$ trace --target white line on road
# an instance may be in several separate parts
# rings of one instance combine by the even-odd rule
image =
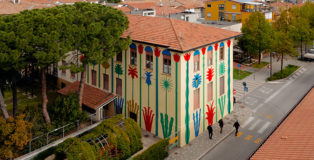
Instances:
[[[251,116],[248,118],[248,120],[240,127],[244,128],[255,118]]]
[[[267,127],[272,123],[268,121],[258,130],[258,134],[259,132],[260,134],[264,132]]]
[[[258,120],[253,123],[253,125],[247,130],[253,130],[258,124],[261,120],[259,118]]]
[[[260,104],[252,111],[255,112],[265,104],[263,103],[261,104]]]
[[[282,87],[273,94],[266,99],[265,102],[266,103],[267,103],[276,96],[285,88],[293,82],[294,81],[291,81],[287,82],[287,83],[282,86],[284,87]]]

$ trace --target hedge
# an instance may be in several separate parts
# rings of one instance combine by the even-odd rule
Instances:
[[[151,146],[146,150],[142,153],[134,157],[132,160],[162,160],[168,156],[168,149],[169,139],[163,139]]]
[[[289,64],[289,65],[285,67],[282,71],[282,74],[281,71],[275,73],[270,77],[267,79],[270,81],[281,79],[288,77],[290,75],[300,67],[298,66],[297,66]]]

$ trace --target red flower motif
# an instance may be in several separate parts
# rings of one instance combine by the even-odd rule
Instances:
[[[142,54],[143,54],[143,49],[144,49],[142,45],[139,45],[138,48],[139,53]]]
[[[205,118],[208,120],[208,124],[211,125],[213,125],[213,119],[215,112],[214,111],[215,107],[213,107],[213,105],[214,101],[212,101],[211,107],[210,109],[208,103],[207,106],[208,112],[206,112],[207,117]]]
[[[157,59],[160,55],[161,51],[157,46],[154,50],[156,58],[157,56]]]
[[[202,49],[202,53],[204,56],[206,52],[206,48],[204,46]]]
[[[184,55],[184,57],[185,61],[189,61],[190,59],[191,53],[188,53]]]
[[[218,49],[218,43],[216,43],[214,47],[216,52]]]
[[[132,79],[137,78],[138,78],[138,74],[137,76],[138,73],[136,69],[137,68],[133,68],[130,66],[128,70],[129,73],[127,74],[130,75]]]
[[[227,42],[228,47],[230,47],[231,43],[231,41],[229,39]]]
[[[81,55],[80,58],[81,63],[84,59],[85,58],[84,55]]]
[[[174,55],[174,60],[175,62],[179,62],[180,60],[180,56],[177,54]]]
[[[151,132],[152,125],[154,117],[154,113],[153,115],[151,108],[150,110],[150,107],[144,107],[143,114],[145,125],[146,130],[149,132]]]
[[[211,81],[214,75],[214,69],[212,67],[208,69],[207,73],[207,77],[208,81]]]

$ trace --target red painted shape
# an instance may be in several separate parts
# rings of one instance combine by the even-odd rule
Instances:
[[[218,43],[216,43],[214,47],[216,52],[218,49]]]
[[[140,54],[143,54],[143,49],[144,49],[142,45],[139,45],[138,48]]]
[[[80,58],[81,63],[84,59],[85,58],[84,55],[81,55]]]
[[[270,63],[268,66],[269,70],[271,67]]]
[[[143,107],[143,114],[145,125],[146,130],[149,132],[151,132],[152,125],[154,117],[154,113],[153,115],[151,108],[150,110],[150,107]]]
[[[178,54],[174,54],[174,60],[175,62],[179,62],[180,60],[180,56]]]
[[[211,81],[214,75],[214,70],[211,66],[211,68],[208,68],[207,75],[208,82],[209,81]]]
[[[233,94],[236,94],[238,92],[235,90],[233,90]]]
[[[213,119],[215,112],[214,111],[215,107],[213,107],[214,101],[212,101],[211,107],[210,109],[208,103],[207,106],[208,112],[206,112],[207,116],[206,119],[208,120],[208,124],[211,125],[213,125]]]
[[[227,42],[228,47],[230,47],[231,43],[231,41],[229,39]]]
[[[157,46],[154,50],[156,58],[157,56],[157,59],[160,55],[161,51]]]
[[[138,74],[137,76],[138,73],[136,68],[134,66],[134,68],[130,66],[128,70],[129,73],[127,74],[130,75],[132,79],[137,78],[138,78]]]
[[[204,46],[202,49],[202,53],[204,56],[206,52],[206,48]]]
[[[191,53],[188,53],[184,55],[184,57],[185,61],[189,61],[190,59]]]

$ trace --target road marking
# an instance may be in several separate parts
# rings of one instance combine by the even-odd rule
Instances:
[[[251,140],[253,136],[251,135],[247,135],[245,138],[245,140],[250,141]]]
[[[260,104],[252,111],[255,112],[265,104],[263,103]]]
[[[297,72],[296,75],[298,76],[302,73]]]
[[[257,138],[254,142],[254,143],[258,144],[262,142],[262,139],[261,138]]]
[[[267,115],[266,118],[269,119],[273,116],[270,114],[271,115]]]
[[[278,90],[273,94],[266,99],[265,102],[266,103],[267,103],[272,99],[278,95],[281,91],[293,82],[294,81],[290,81],[285,84]]]
[[[247,130],[253,130],[258,124],[261,120],[259,118],[258,120],[254,122],[254,124]]]
[[[248,120],[240,127],[244,128],[255,118],[251,116],[248,118]]]
[[[259,112],[258,115],[262,117],[264,114],[265,113]]]
[[[238,132],[237,137],[240,137],[243,133],[244,132]]]
[[[260,134],[264,132],[265,130],[271,123],[267,121],[258,131],[259,134],[260,132]]]

